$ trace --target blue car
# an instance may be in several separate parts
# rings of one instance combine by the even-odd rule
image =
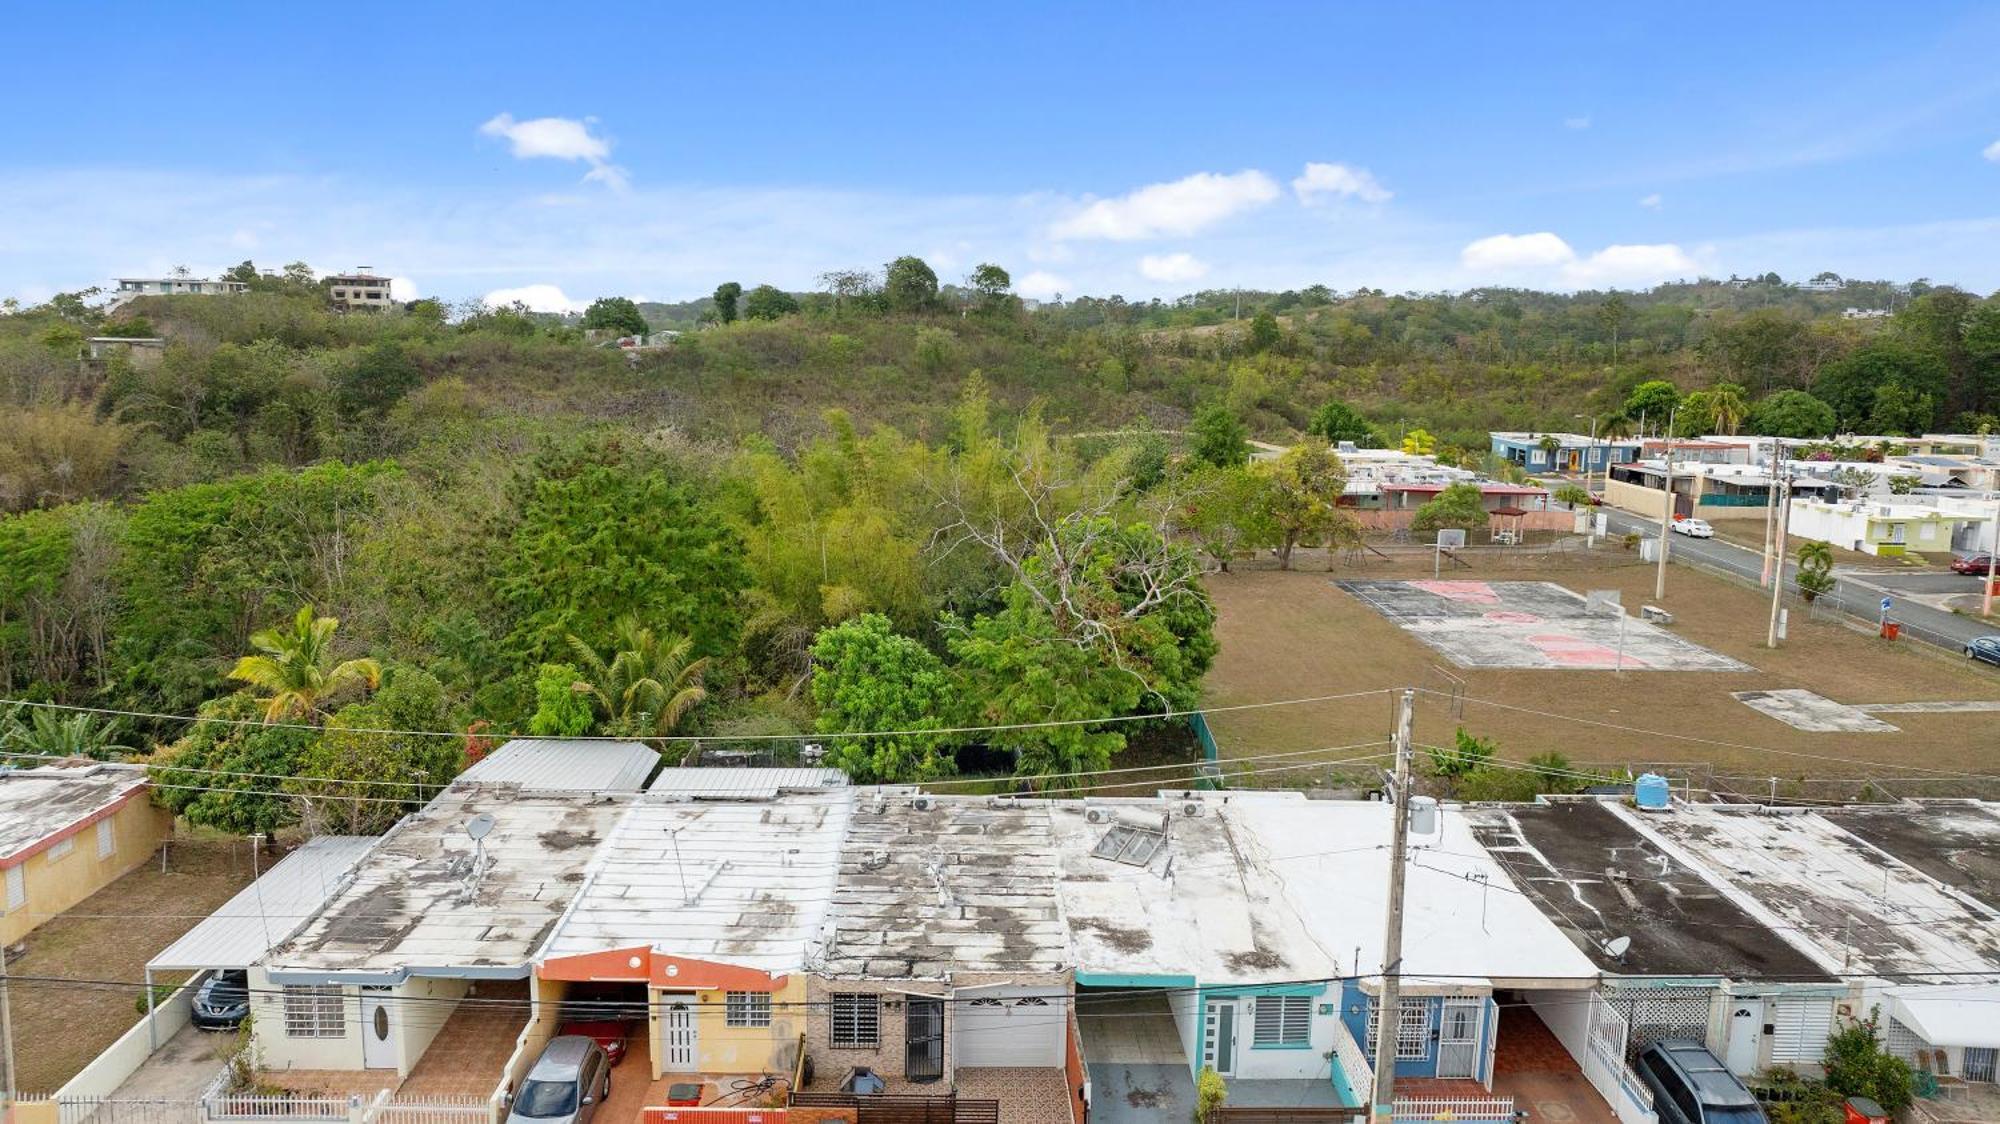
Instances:
[[[1969,658],[2000,666],[2000,635],[1991,635],[1975,638],[1966,645],[1963,653]]]
[[[214,971],[198,988],[193,1002],[192,1021],[198,1028],[206,1030],[228,1031],[237,1029],[249,1014],[249,997],[247,973],[241,970]]]

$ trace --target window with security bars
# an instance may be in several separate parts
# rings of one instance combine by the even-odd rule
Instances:
[[[341,1038],[346,1036],[344,996],[339,985],[290,985],[283,988],[283,1010],[285,1033],[289,1038]]]
[[[767,993],[732,991],[725,994],[725,1011],[726,1025],[730,1027],[757,1028],[770,1027],[772,1013],[771,996]]]
[[[1263,1047],[1292,1047],[1309,1045],[1313,998],[1309,996],[1261,996],[1254,999],[1253,1045]]]
[[[871,993],[836,993],[831,996],[831,1046],[835,1048],[865,1048],[878,1046],[880,1040],[879,997]]]
[[[1430,1018],[1430,1005],[1420,999],[1398,1003],[1397,1059],[1422,1059],[1428,1057]],[[1371,998],[1368,1015],[1365,1048],[1372,1058],[1375,1050],[1380,1020],[1379,1003]]]

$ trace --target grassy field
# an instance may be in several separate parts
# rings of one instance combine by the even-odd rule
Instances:
[[[169,870],[163,874],[157,857],[30,933],[25,954],[10,960],[12,1012],[21,1089],[53,1093],[139,1020],[134,1003],[143,993],[142,986],[86,986],[32,982],[28,977],[120,982],[143,980],[145,963],[252,881],[248,844],[241,841],[175,841],[169,847]],[[176,983],[185,973],[163,974],[157,982]]]
[[[2000,774],[2000,713],[1891,715],[1901,734],[1810,734],[1754,712],[1730,695],[1741,690],[1802,687],[1842,703],[2000,699],[2000,673],[1908,643],[1893,644],[1837,624],[1815,622],[1794,605],[1788,642],[1776,652],[1763,647],[1768,600],[1757,592],[1680,566],[1669,568],[1666,607],[1678,616],[1672,632],[1754,667],[1752,672],[1461,669],[1331,583],[1340,578],[1428,578],[1430,562],[1411,559],[1325,569],[1324,559],[1307,559],[1302,570],[1246,569],[1211,576],[1207,584],[1219,608],[1220,656],[1208,679],[1205,704],[1214,707],[1410,686],[1444,690],[1447,683],[1438,666],[1464,680],[1466,696],[1523,710],[1469,702],[1456,720],[1438,695],[1420,695],[1414,740],[1449,745],[1456,725],[1498,741],[1502,756],[1517,759],[1554,749],[1578,763],[1663,766],[1671,774],[1738,776],[1731,786],[1762,792],[1761,778],[1854,778],[1921,777],[1921,768]],[[1214,714],[1209,721],[1226,758],[1386,740],[1392,721],[1392,701],[1382,693],[1354,699]],[[1618,588],[1627,607],[1653,601],[1653,569],[1620,552],[1526,566],[1488,561],[1446,576],[1487,580],[1547,580],[1577,591]],[[1964,782],[1939,781],[1938,789],[1965,792]]]

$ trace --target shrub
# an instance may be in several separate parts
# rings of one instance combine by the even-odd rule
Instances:
[[[1227,1082],[1212,1067],[1204,1067],[1198,1076],[1197,1099],[1195,1117],[1198,1124],[1205,1124],[1227,1098]]]

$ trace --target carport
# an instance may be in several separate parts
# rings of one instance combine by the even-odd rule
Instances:
[[[1135,1124],[1159,1120],[1190,1118],[1195,1108],[1195,1085],[1183,1034],[1192,1034],[1196,991],[1192,976],[1179,980],[1107,980],[1094,987],[1079,981],[1075,1009],[1081,1053],[1090,1081],[1090,1117],[1101,1124]]]
[[[249,885],[149,961],[145,969],[150,1045],[157,1049],[161,1043],[159,1017],[154,1008],[153,978],[157,972],[247,970],[321,909],[380,838],[371,836],[320,836],[309,841],[265,871]]]

